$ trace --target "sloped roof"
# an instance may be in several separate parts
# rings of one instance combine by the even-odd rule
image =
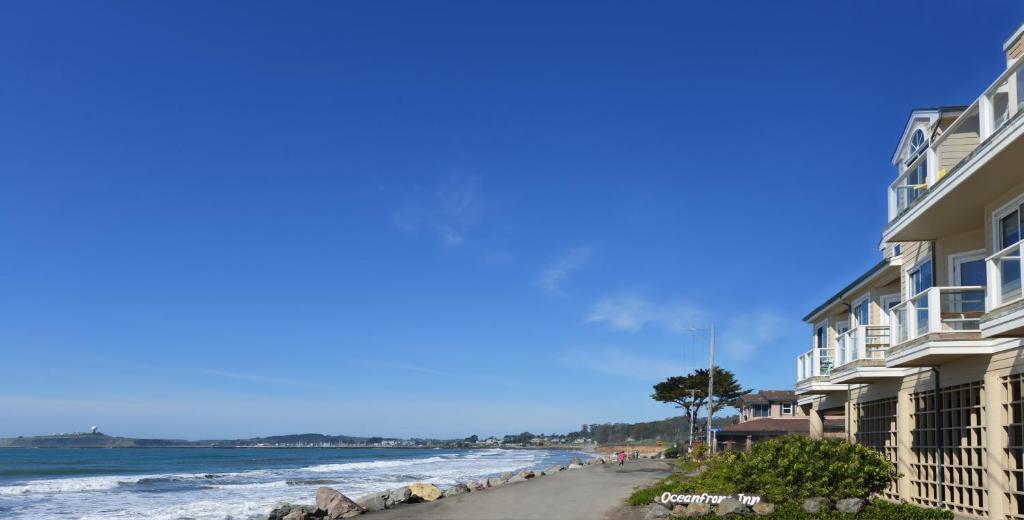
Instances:
[[[723,430],[730,433],[752,433],[805,434],[809,433],[809,419],[805,418],[761,418],[744,422],[726,426]]]
[[[798,400],[794,391],[790,390],[762,390],[755,393],[745,394],[738,399],[738,404],[740,407],[753,404],[766,404],[772,402],[795,402]]]

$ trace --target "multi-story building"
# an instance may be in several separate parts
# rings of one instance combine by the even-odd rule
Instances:
[[[822,436],[825,418],[843,416],[847,438],[883,451],[897,466],[901,478],[885,493],[889,498],[949,509],[967,518],[1024,519],[1024,296],[1021,288],[1024,215],[1024,25],[1004,43],[1007,66],[970,105],[913,110],[891,159],[897,174],[888,188],[888,222],[881,234],[882,261],[803,318],[812,328],[811,350],[798,356],[796,391],[813,436]]]

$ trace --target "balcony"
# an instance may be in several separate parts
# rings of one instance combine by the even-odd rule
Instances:
[[[986,301],[986,313],[980,323],[982,337],[1017,337],[1024,336],[1024,296],[1021,283],[1024,272],[1024,265],[1021,261],[1022,247],[1024,247],[1024,241],[1013,244],[986,259],[987,277],[989,282]]]
[[[832,383],[849,384],[867,383],[886,379],[903,377],[906,371],[902,369],[885,367],[885,357],[890,345],[890,326],[857,326],[837,337],[837,365],[831,370],[830,379]]]
[[[960,287],[933,287],[920,292],[890,310],[890,335],[893,344],[886,356],[885,366],[892,368],[933,366],[966,356],[992,353],[991,342],[981,338],[980,323],[985,307],[985,287],[978,286]]]
[[[1024,160],[1024,122],[1022,107],[1024,99],[1024,60],[1018,60],[1002,73],[991,86],[932,141],[926,150],[908,164],[906,171],[889,186],[889,222],[883,231],[882,242],[929,240],[976,229],[982,220],[986,205],[1005,193],[1020,182],[1019,166]]]
[[[797,383],[795,387],[796,394],[823,394],[846,390],[845,386],[831,382],[830,377],[834,363],[829,349],[813,349],[798,356],[797,363]]]

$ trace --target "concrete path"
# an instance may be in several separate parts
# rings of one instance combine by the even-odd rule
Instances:
[[[597,465],[575,470],[568,470],[522,482],[443,499],[435,502],[410,505],[365,516],[369,520],[554,520],[600,520],[610,511],[621,505],[637,486],[647,485],[670,474],[671,466],[663,461],[642,460],[628,463],[621,467],[617,465]]]

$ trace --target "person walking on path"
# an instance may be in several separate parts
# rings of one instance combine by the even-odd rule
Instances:
[[[625,460],[626,458],[626,454],[625,450],[618,452],[619,464],[620,466],[624,465]]]

